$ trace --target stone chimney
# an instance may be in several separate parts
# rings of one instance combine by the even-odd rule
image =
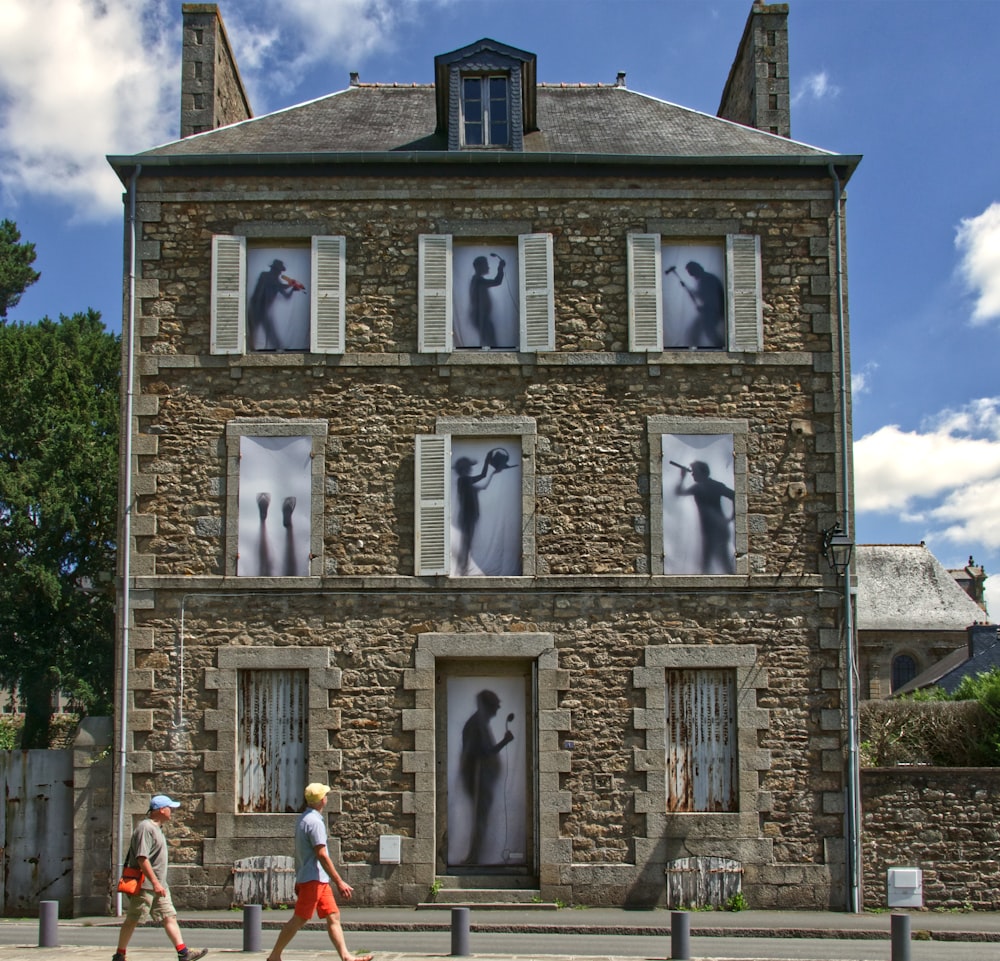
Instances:
[[[788,3],[770,3],[754,0],[738,50],[727,80],[717,115],[722,118],[784,137],[790,137],[790,99],[788,33],[787,25]]]
[[[967,628],[967,639],[969,660],[996,646],[998,642],[998,626],[994,624],[983,624],[975,623]]]
[[[253,114],[217,5],[209,3],[186,3],[182,5],[183,27],[181,101],[180,138],[251,118]]]

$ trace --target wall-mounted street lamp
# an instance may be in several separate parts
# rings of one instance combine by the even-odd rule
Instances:
[[[840,577],[845,575],[849,568],[854,547],[854,543],[848,534],[844,533],[839,523],[822,532],[822,554],[827,560],[831,569]]]

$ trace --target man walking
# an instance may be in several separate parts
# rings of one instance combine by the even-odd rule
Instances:
[[[297,899],[293,916],[283,925],[268,961],[281,961],[283,951],[302,927],[316,914],[326,922],[328,935],[343,961],[371,961],[373,955],[354,956],[347,948],[340,920],[339,909],[331,888],[331,881],[345,900],[351,897],[353,890],[338,874],[328,853],[326,824],[323,813],[331,786],[314,782],[306,787],[304,793],[307,808],[297,823],[295,835],[296,883],[295,887]]]
[[[178,961],[196,961],[207,954],[207,949],[191,950],[184,943],[167,885],[168,851],[162,825],[170,821],[172,809],[178,808],[181,804],[165,795],[156,795],[151,798],[147,817],[141,821],[132,834],[126,865],[142,872],[143,880],[140,890],[129,898],[129,906],[121,928],[117,949],[111,961],[126,961],[126,949],[135,929],[147,914],[155,921],[161,922],[168,937],[176,948]]]

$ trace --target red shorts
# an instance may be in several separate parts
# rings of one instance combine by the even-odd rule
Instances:
[[[306,920],[310,920],[315,913],[322,919],[332,915],[339,915],[339,910],[329,882],[310,881],[297,884],[295,888],[297,899],[294,914]]]

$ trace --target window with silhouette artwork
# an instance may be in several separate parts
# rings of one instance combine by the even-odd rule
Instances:
[[[762,348],[763,328],[760,249],[759,237],[752,235],[731,235],[714,239],[663,239],[660,234],[628,234],[629,304],[630,349],[635,351],[702,350],[757,351]]]
[[[265,418],[235,418],[226,425],[227,463],[226,575],[259,578],[306,577],[320,572],[322,561],[322,499],[327,421]]]
[[[345,327],[345,238],[340,236],[316,236],[299,242],[258,240],[240,236],[213,236],[211,340],[211,353],[222,354],[301,352],[340,353],[344,351]]]
[[[518,418],[496,425],[496,433],[485,432],[484,425],[473,422],[454,424],[454,433],[443,426],[440,433],[416,437],[416,573],[490,577],[519,576],[534,569],[531,529],[533,502],[527,492],[533,489],[534,479],[529,452],[534,442],[534,421]]]
[[[506,239],[458,239],[449,234],[421,235],[419,244],[420,276],[418,335],[420,352],[450,352],[454,350],[497,350],[530,352],[555,349],[552,236],[548,234],[525,234]]]

